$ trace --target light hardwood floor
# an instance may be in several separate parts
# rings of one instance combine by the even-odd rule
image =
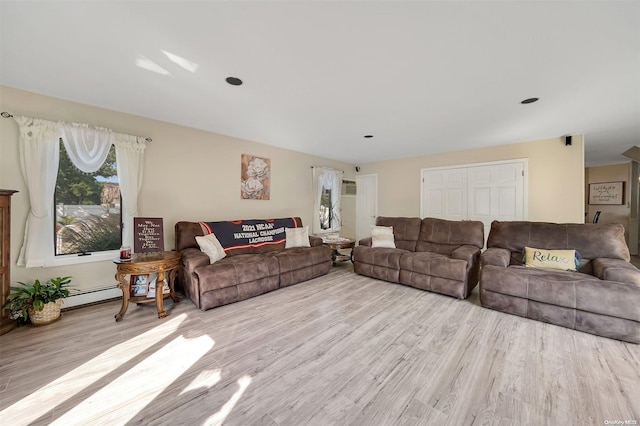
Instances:
[[[479,306],[476,291],[465,301],[354,275],[349,263],[334,267],[328,276],[202,313],[186,299],[175,305],[167,301],[168,318],[157,319],[152,306],[131,306],[122,323],[113,321],[120,302],[112,302],[65,312],[61,321],[45,327],[22,327],[0,337],[0,425],[42,424],[249,425],[604,425],[606,421],[640,421],[640,347],[486,309]]]

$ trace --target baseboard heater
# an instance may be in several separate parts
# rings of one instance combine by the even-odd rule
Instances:
[[[80,307],[110,300],[117,299],[122,297],[122,291],[116,286],[110,286],[105,288],[90,290],[84,292],[71,295],[63,300],[62,310]]]

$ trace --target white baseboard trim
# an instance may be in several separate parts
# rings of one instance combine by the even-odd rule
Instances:
[[[74,294],[64,299],[62,307],[63,310],[70,308],[94,303],[111,299],[122,297],[122,291],[116,287],[93,290],[78,294]]]

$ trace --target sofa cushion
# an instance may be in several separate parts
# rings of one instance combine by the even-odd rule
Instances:
[[[175,250],[180,251],[190,248],[194,248],[198,249],[199,247],[196,241],[195,237],[205,235],[199,222],[180,221],[175,224]]]
[[[405,250],[389,248],[376,248],[370,247],[358,246],[353,249],[353,254],[354,262],[359,262],[377,266],[399,270],[400,268],[400,260],[401,256],[409,252]]]
[[[396,248],[394,240],[393,226],[371,226],[371,236],[372,242],[371,247],[375,247]]]
[[[618,317],[579,310],[535,301],[493,292],[485,289],[481,285],[480,298],[482,306],[500,311],[562,326],[593,334],[634,343],[640,343],[640,328],[636,321]]]
[[[274,257],[278,260],[280,271],[280,276],[279,287],[284,287],[314,278],[328,273],[332,264],[331,253],[331,249],[326,246],[317,246],[308,248],[293,248],[280,252],[274,253]]]
[[[624,227],[619,224],[563,224],[536,222],[525,222],[519,221],[509,222],[493,221],[491,227],[490,235],[487,241],[487,248],[498,247],[514,252],[522,253],[525,246],[547,249],[576,249],[584,259],[589,260],[597,258],[615,258],[630,261],[629,251],[624,238]]]
[[[316,247],[300,248],[302,247],[288,249],[278,252],[273,253],[273,255],[278,261],[280,274],[310,267],[316,265],[326,263],[331,264],[331,249],[325,246],[318,246]]]
[[[422,220],[419,218],[395,217],[378,217],[376,220],[376,225],[381,226],[389,226],[393,227],[394,233],[395,246],[400,249],[412,251],[415,251],[417,241],[419,237]]]
[[[481,290],[537,301],[542,303],[638,321],[640,321],[640,294],[640,287],[635,285],[601,280],[596,277],[576,272],[558,271],[513,266],[506,268],[489,265],[482,267],[480,283]]]
[[[407,253],[400,258],[400,266],[401,270],[419,274],[443,278],[464,282],[466,278],[467,262],[459,259],[452,259],[444,255],[428,252],[417,252],[413,253]]]
[[[279,272],[279,267],[278,260],[272,254],[245,254],[241,255],[229,256],[213,264],[199,267],[194,270],[198,277],[200,293],[220,288],[228,287],[253,281],[257,281],[266,277],[278,276]]]
[[[424,218],[421,223],[421,228],[415,251],[426,252],[434,252],[450,256],[453,251],[462,245],[471,245],[481,248],[484,246],[484,225],[478,221],[454,221],[432,218]]]

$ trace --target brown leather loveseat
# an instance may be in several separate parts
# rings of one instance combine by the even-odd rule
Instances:
[[[618,224],[563,224],[532,222],[507,222],[493,221],[487,244],[487,249],[481,256],[480,298],[481,306],[594,334],[634,343],[640,343],[640,271],[629,263],[630,257],[624,237],[624,227]],[[576,272],[555,269],[527,267],[523,265],[523,251],[525,247],[549,250],[576,250],[581,256]]]
[[[209,256],[201,251],[195,237],[206,235],[201,222],[192,222],[182,221],[175,224],[175,249],[182,254],[182,267],[180,282],[185,293],[198,308],[204,310],[250,298],[283,287],[302,282],[328,273],[332,265],[331,250],[322,244],[322,238],[309,237],[310,247],[285,248],[285,242],[266,244],[249,245],[226,251],[226,257],[211,264]],[[298,227],[303,226],[300,218],[291,218]],[[241,221],[228,222],[236,223]]]
[[[362,239],[353,251],[354,271],[359,274],[391,282],[398,283],[463,299],[467,298],[477,283],[480,264],[480,251],[484,244],[484,228],[481,221],[451,221],[432,218],[378,217],[375,224],[379,226],[393,227],[393,235],[396,248],[372,247],[372,237]]]

